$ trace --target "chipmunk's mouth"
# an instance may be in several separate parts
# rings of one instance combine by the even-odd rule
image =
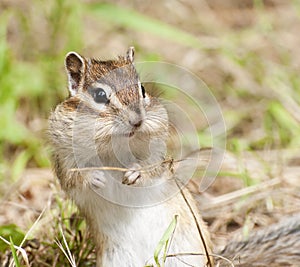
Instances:
[[[135,130],[131,130],[131,131],[122,132],[113,134],[114,137],[129,138],[133,137],[136,133],[136,132]]]
[[[125,137],[129,138],[133,136],[135,133],[136,132],[132,131],[130,132],[125,134]]]
[[[115,136],[117,136],[125,138],[132,138],[137,135],[141,131],[138,128],[134,127],[129,127],[126,129],[121,129],[117,131],[116,130]]]

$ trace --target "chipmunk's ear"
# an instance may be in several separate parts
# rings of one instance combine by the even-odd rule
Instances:
[[[134,47],[129,47],[128,51],[127,49],[126,57],[127,61],[131,62],[132,64],[134,60]]]
[[[80,85],[82,81],[85,70],[85,59],[75,52],[69,52],[66,56],[65,61],[65,65],[68,77],[69,83],[69,91],[71,96],[74,96],[78,91]]]

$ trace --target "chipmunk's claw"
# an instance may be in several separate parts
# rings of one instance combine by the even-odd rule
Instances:
[[[106,179],[103,171],[94,171],[89,174],[91,178],[90,180],[91,186],[97,189],[97,188],[101,188],[105,187]]]
[[[122,183],[127,185],[131,185],[136,184],[141,177],[141,173],[140,170],[141,166],[139,164],[135,163],[125,174],[122,180]]]

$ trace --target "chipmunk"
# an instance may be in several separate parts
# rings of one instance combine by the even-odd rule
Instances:
[[[68,53],[65,59],[65,65],[68,77],[70,96],[51,113],[49,120],[49,134],[51,143],[54,149],[53,158],[55,172],[63,189],[76,204],[85,218],[95,241],[97,257],[97,267],[109,267],[129,266],[133,267],[156,266],[153,260],[153,253],[169,225],[177,217],[176,226],[168,246],[165,266],[177,267],[182,266],[214,266],[212,256],[212,245],[207,227],[197,209],[195,201],[186,188],[179,190],[171,167],[165,163],[169,123],[167,111],[157,98],[151,97],[146,91],[140,80],[134,65],[134,50],[131,46],[125,55],[113,60],[103,61],[84,57],[74,52]],[[294,219],[254,234],[245,242],[230,242],[223,250],[214,253],[234,260],[235,266],[296,266],[300,265],[300,220]],[[225,261],[217,260],[217,266],[229,266]],[[291,245],[296,248],[289,251]]]
[[[125,55],[115,60],[102,61],[86,58],[74,52],[67,53],[65,64],[68,77],[70,97],[56,107],[49,119],[49,133],[54,152],[53,158],[55,171],[63,189],[76,204],[85,217],[95,239],[97,258],[97,267],[113,267],[126,266],[139,267],[153,264],[153,254],[170,223],[177,217],[177,224],[168,248],[168,256],[165,261],[165,266],[214,266],[210,256],[212,247],[208,230],[189,192],[183,188],[183,194],[169,194],[177,188],[174,179],[170,179],[171,172],[168,167],[162,165],[148,171],[139,171],[144,167],[164,161],[166,152],[166,140],[168,136],[168,113],[159,100],[147,94],[134,66],[134,50],[131,46]],[[190,201],[190,207],[186,206],[186,198]],[[125,173],[117,170],[128,169]],[[105,167],[101,171],[98,167]],[[202,238],[199,234],[200,227]]]

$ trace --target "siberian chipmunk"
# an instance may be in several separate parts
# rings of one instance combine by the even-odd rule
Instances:
[[[76,204],[85,217],[95,240],[97,257],[97,267],[140,267],[153,264],[153,253],[169,225],[176,215],[177,224],[168,248],[165,266],[175,267],[182,266],[213,266],[213,260],[207,255],[212,255],[212,246],[209,233],[196,206],[195,201],[186,189],[182,189],[184,194],[169,194],[176,186],[171,172],[163,164],[149,171],[139,171],[145,167],[164,161],[168,134],[168,113],[159,100],[147,94],[134,67],[134,50],[130,47],[126,56],[113,60],[103,61],[86,58],[74,52],[67,53],[65,62],[69,83],[70,97],[56,107],[49,119],[49,128],[50,140],[54,149],[53,160],[56,174],[64,191]],[[220,253],[232,258],[241,251],[251,255],[247,248],[253,252],[253,262],[255,262],[255,245],[250,242],[244,244],[232,243]],[[296,223],[285,237],[294,234],[300,236],[300,223]],[[265,258],[266,265],[252,265],[255,266],[273,266]],[[261,241],[270,239],[261,233]],[[255,242],[259,247],[259,240],[254,238]],[[253,266],[245,264],[240,266]],[[183,196],[188,200],[188,205]],[[274,237],[273,231],[270,235]]]
[[[54,151],[54,167],[62,187],[85,216],[95,240],[97,256],[97,267],[116,267],[125,266],[140,267],[153,263],[153,253],[164,233],[176,215],[178,215],[178,222],[167,253],[175,256],[166,258],[166,266],[206,266],[213,261],[205,255],[211,254],[211,242],[207,228],[187,190],[182,189],[190,201],[202,231],[204,241],[200,238],[195,220],[181,194],[169,196],[175,185],[170,176],[167,167],[160,166],[154,170],[142,173],[137,170],[141,167],[152,165],[163,161],[166,153],[166,141],[168,134],[168,113],[159,100],[148,95],[140,81],[134,65],[134,49],[130,48],[125,57],[120,57],[116,60],[101,61],[85,58],[74,52],[67,54],[65,64],[68,76],[70,97],[56,107],[49,120],[49,131]],[[87,168],[100,167],[127,168],[127,172],[92,170]],[[86,168],[85,170],[69,171],[77,168]],[[199,255],[188,255],[195,252]]]

